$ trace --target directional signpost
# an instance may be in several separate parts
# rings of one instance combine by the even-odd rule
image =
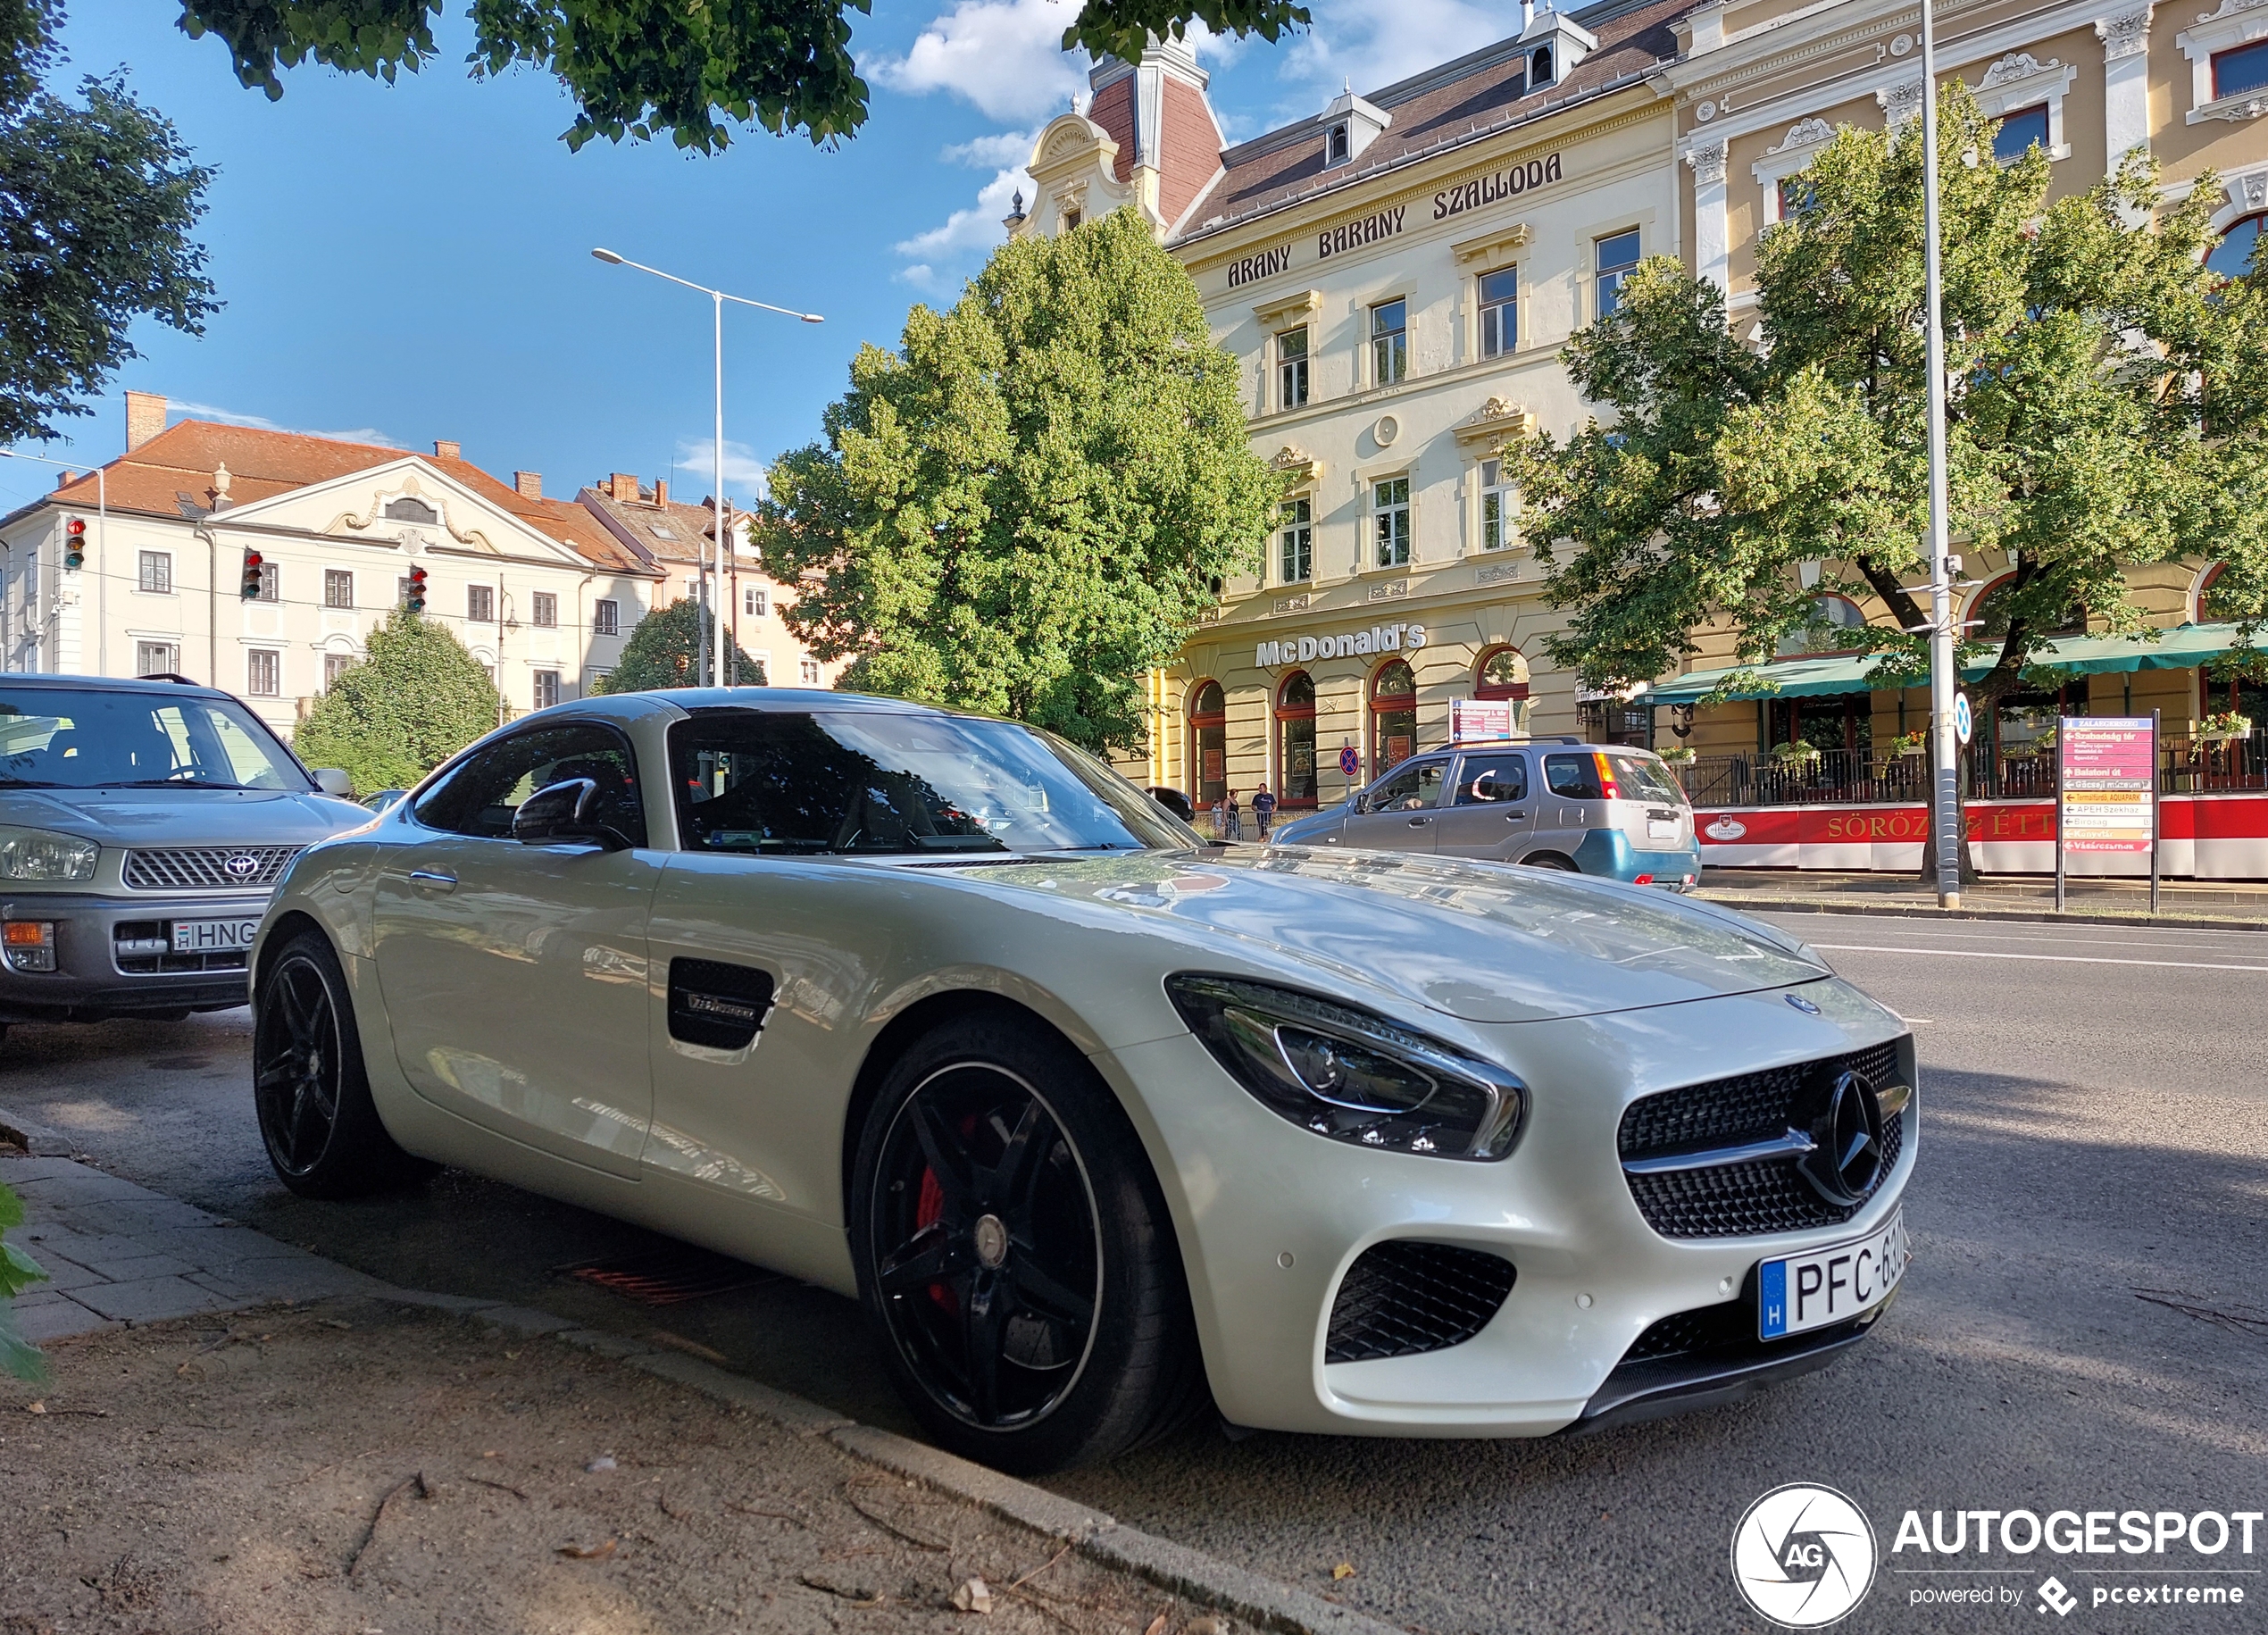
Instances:
[[[2064,907],[2067,855],[2148,857],[2152,913],[2157,911],[2159,890],[2159,826],[2156,770],[2157,712],[2146,718],[2062,718],[2057,726],[2058,817],[2056,830],[2056,908]]]

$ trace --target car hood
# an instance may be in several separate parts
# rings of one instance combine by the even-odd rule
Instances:
[[[1148,855],[1102,860],[955,869],[955,875],[990,887],[1085,899],[1135,919],[1188,928],[1193,945],[1224,937],[1313,969],[1318,985],[1349,980],[1467,1022],[1494,1023],[1563,1018],[1749,992],[1818,980],[1832,973],[1799,943],[1769,928],[1660,890],[1553,872],[1404,854],[1281,847],[1211,856]]]
[[[185,788],[157,789],[0,789],[0,823],[64,832],[113,847],[308,845],[371,821],[371,813],[351,803],[314,793]]]

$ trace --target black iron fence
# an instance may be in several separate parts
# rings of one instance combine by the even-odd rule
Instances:
[[[1703,755],[1671,766],[1697,808],[1813,804],[1926,803],[1930,797],[1930,764],[1924,754],[1897,754],[1893,746],[1820,753],[1816,756],[1790,761],[1766,754]],[[2268,728],[2233,738],[2187,735],[2162,737],[2158,750],[2160,793],[2167,794],[2268,789]],[[2052,746],[2040,753],[2000,754],[1988,745],[1973,744],[1965,752],[1965,795],[1973,799],[2053,797],[2056,781],[2056,763]]]

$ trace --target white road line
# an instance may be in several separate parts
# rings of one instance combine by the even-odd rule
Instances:
[[[1825,951],[1852,951],[1930,955],[1939,956],[2111,964],[2115,965],[2197,969],[2236,972],[2268,972],[2268,965],[2236,965],[2190,962],[2063,955],[1961,949],[1933,948],[1911,946],[1843,945],[1813,942],[1812,947]]]

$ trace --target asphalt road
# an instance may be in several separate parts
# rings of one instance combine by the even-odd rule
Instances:
[[[1328,1593],[1334,1563],[1355,1567],[1335,1593],[1379,1615],[1418,1630],[1712,1631],[1764,1627],[1738,1602],[1727,1562],[1731,1529],[1750,1501],[1782,1481],[1822,1481],[1857,1500],[1888,1548],[1904,1512],[1963,1509],[2268,1511],[2268,1076],[2257,1039],[2268,985],[2268,933],[2149,930],[1797,914],[1780,920],[1915,1025],[1924,1070],[1922,1160],[1907,1199],[1917,1257],[1898,1305],[1872,1340],[1833,1368],[1739,1406],[1571,1443],[1386,1441],[1258,1435],[1234,1443],[1210,1429],[1052,1485],[1145,1528]],[[451,1172],[415,1197],[341,1206],[294,1200],[270,1178],[249,1111],[245,1012],[177,1023],[15,1030],[0,1056],[0,1105],[69,1132],[106,1167],[409,1285],[536,1302],[624,1331],[663,1327],[725,1353],[741,1370],[884,1425],[907,1429],[854,1309],[837,1298],[784,1281],[656,1312],[556,1274],[562,1264],[660,1245],[646,1234],[504,1187]],[[2248,1587],[2244,1607],[2093,1607],[2095,1588],[2155,1583],[2181,1557],[2035,1557],[2005,1576],[1919,1574],[1947,1561],[1901,1551],[1843,1629],[2041,1628],[2033,1589],[2053,1570],[2081,1597],[2072,1628],[2233,1630],[2268,1624],[2268,1527],[2253,1555],[2212,1557],[2215,1582]],[[2005,1585],[2014,1599],[1991,1606],[1912,1604],[1916,1589]]]

